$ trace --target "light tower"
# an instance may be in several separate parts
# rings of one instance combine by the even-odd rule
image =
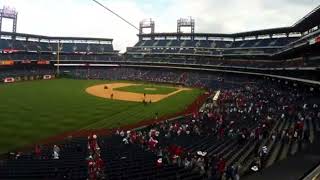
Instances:
[[[139,35],[140,35],[144,34],[144,30],[146,29],[150,29],[150,33],[153,34],[155,31],[155,22],[150,18],[151,19],[147,19],[140,21],[139,28]],[[141,39],[141,36],[140,37]]]
[[[0,34],[2,31],[2,23],[3,19],[8,19],[13,20],[12,31],[14,33],[16,33],[17,29],[17,22],[18,12],[13,8],[8,7],[10,6],[5,6],[1,9],[0,10]]]
[[[189,27],[190,29],[190,33],[193,34],[195,30],[195,20],[191,17],[187,18],[181,18],[177,20],[177,33],[182,33],[181,28],[184,27]]]

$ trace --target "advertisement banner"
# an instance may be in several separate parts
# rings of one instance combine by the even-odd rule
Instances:
[[[48,80],[52,79],[52,76],[50,75],[44,75],[43,78],[44,80]]]
[[[10,49],[6,48],[8,49],[3,49],[2,52],[5,53],[14,53],[19,51],[15,49]]]
[[[38,60],[37,63],[39,65],[49,65],[50,63],[50,61],[44,60]]]
[[[8,78],[4,78],[4,83],[11,83],[15,82],[15,79],[12,77],[6,77]]]
[[[0,60],[0,66],[10,66],[14,65],[14,61],[12,60]]]

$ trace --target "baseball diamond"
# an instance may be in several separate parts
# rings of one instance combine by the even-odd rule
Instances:
[[[150,89],[146,88],[140,84],[124,83],[113,83],[109,84],[105,84],[97,85],[90,87],[86,88],[86,92],[92,95],[109,99],[128,101],[139,102],[145,101],[146,102],[157,102],[176,94],[182,91],[188,91],[192,89],[188,88],[183,88],[179,87],[177,88],[166,88],[162,86],[159,92],[156,87],[150,90]],[[130,92],[130,87],[134,87],[133,91],[142,92],[144,93],[140,93]],[[166,94],[161,94],[159,93],[164,93],[163,90],[168,90],[166,89],[170,89],[169,90],[170,93]],[[125,89],[119,90],[121,89],[119,88],[127,88]],[[124,91],[127,89],[129,92]],[[139,89],[135,88],[137,87],[141,89]],[[104,87],[108,87],[107,89]]]

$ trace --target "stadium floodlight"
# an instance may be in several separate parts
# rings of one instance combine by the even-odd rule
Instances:
[[[16,12],[15,8],[12,8],[8,6],[4,6],[3,9],[0,10],[0,11],[3,15],[4,17],[9,18],[15,18],[16,14],[17,16],[17,10]]]
[[[181,28],[184,27],[190,27],[190,30],[192,34],[194,33],[195,25],[195,20],[191,17],[187,18],[181,18],[177,20],[177,33],[182,33]]]
[[[143,34],[144,33],[143,30],[146,29],[150,29],[150,33],[153,34],[155,31],[155,23],[151,18],[149,19],[145,19],[141,21],[140,20],[139,29],[139,34]]]
[[[12,31],[12,32],[16,33],[17,27],[17,19],[18,13],[15,8],[12,8],[8,6],[3,6],[2,10],[1,8],[0,11],[0,32],[2,32],[2,23],[3,19],[9,19],[13,20]]]

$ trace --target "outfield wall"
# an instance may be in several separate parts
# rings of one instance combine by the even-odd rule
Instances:
[[[13,83],[22,81],[26,81],[41,80],[46,80],[55,79],[55,75],[45,74],[47,75],[37,75],[21,76],[10,76],[3,78],[0,82],[3,83]]]

